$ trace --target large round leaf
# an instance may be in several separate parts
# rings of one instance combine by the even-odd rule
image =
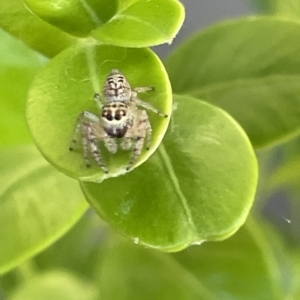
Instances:
[[[198,243],[208,240],[221,240],[233,234],[243,223],[253,202],[257,179],[257,168],[255,156],[249,141],[237,123],[222,110],[193,98],[178,95],[175,99],[175,108],[169,128],[163,142],[156,153],[144,164],[126,176],[106,180],[100,184],[90,183],[81,183],[82,188],[89,202],[101,216],[115,228],[132,238],[135,242],[166,251],[176,251],[184,248],[193,243]]]
[[[42,158],[33,146],[24,147],[0,149],[0,178],[1,182],[0,195],[0,274],[5,272],[21,263],[38,252],[44,249],[55,241],[74,225],[87,209],[88,205],[84,200],[77,182],[71,180],[58,172],[47,163]]]
[[[255,147],[261,147],[296,134],[300,133],[300,89],[299,85],[300,75],[300,61],[299,56],[300,46],[298,42],[300,38],[300,26],[299,22],[293,22],[272,17],[251,17],[228,22],[224,22],[212,27],[188,40],[170,56],[166,63],[169,73],[173,88],[177,92],[193,95],[210,102],[228,111],[243,127]]]
[[[128,49],[104,45],[92,45],[84,47],[68,49],[51,61],[36,77],[30,91],[27,106],[27,118],[31,133],[37,145],[46,159],[60,170],[71,177],[86,180],[100,181],[107,177],[116,176],[125,172],[130,159],[130,151],[124,151],[120,150],[115,154],[108,153],[107,149],[102,149],[103,159],[110,172],[104,176],[104,172],[95,162],[90,169],[86,167],[83,157],[82,148],[79,144],[75,151],[70,152],[69,148],[77,121],[77,117],[84,111],[89,111],[100,117],[99,108],[93,98],[95,92],[102,93],[102,87],[107,76],[112,69],[119,69],[125,76],[133,88],[146,86],[155,87],[155,91],[140,94],[140,98],[151,103],[161,111],[170,115],[172,97],[170,84],[163,65],[153,52],[147,49]],[[153,153],[160,143],[166,131],[170,118],[164,118],[150,111],[149,116],[153,131],[152,143],[149,150],[144,150],[136,165],[141,164]]]

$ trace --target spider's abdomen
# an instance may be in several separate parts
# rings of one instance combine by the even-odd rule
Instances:
[[[122,102],[113,102],[107,104],[103,106],[102,111],[102,120],[104,128],[104,130],[109,136],[114,137],[120,138],[124,136],[131,125],[132,123],[132,119],[129,113],[128,106]]]
[[[115,69],[113,69],[109,75],[107,79],[103,88],[103,91],[104,97],[107,102],[118,101],[129,101],[131,96],[131,88],[128,82],[124,76],[125,75],[121,74],[119,70]]]

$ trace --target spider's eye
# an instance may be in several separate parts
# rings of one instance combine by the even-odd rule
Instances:
[[[119,114],[116,114],[115,116],[115,120],[119,120],[123,117]]]
[[[113,116],[112,115],[108,115],[106,116],[107,120],[112,121],[113,120]]]

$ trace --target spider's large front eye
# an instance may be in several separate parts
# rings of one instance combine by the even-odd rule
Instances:
[[[106,118],[107,120],[112,121],[113,120],[113,116],[111,115],[107,115]]]
[[[119,114],[116,114],[115,116],[115,120],[119,120],[123,117]]]

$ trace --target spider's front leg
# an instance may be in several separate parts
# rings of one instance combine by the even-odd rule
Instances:
[[[102,160],[102,156],[101,155],[100,150],[96,142],[96,139],[104,140],[106,134],[101,129],[100,125],[100,121],[98,117],[87,111],[82,112],[78,118],[77,123],[74,134],[69,150],[72,151],[77,142],[78,133],[81,131],[82,135],[83,154],[85,161],[87,167],[90,167],[89,152],[97,163],[102,169],[106,174],[108,171]]]
[[[160,116],[164,117],[168,117],[169,116],[161,112],[156,108],[154,106],[147,102],[145,102],[139,99],[137,95],[140,93],[148,91],[152,91],[156,88],[152,87],[137,87],[132,90],[132,99],[135,103],[137,105],[152,111]]]
[[[124,150],[128,150],[130,146],[132,148],[132,152],[129,164],[125,169],[128,170],[132,167],[138,158],[141,154],[144,144],[146,135],[147,137],[147,150],[149,146],[151,141],[151,136],[152,130],[148,115],[145,110],[138,110],[135,121],[133,125],[126,133],[124,137],[124,140],[121,146]]]

